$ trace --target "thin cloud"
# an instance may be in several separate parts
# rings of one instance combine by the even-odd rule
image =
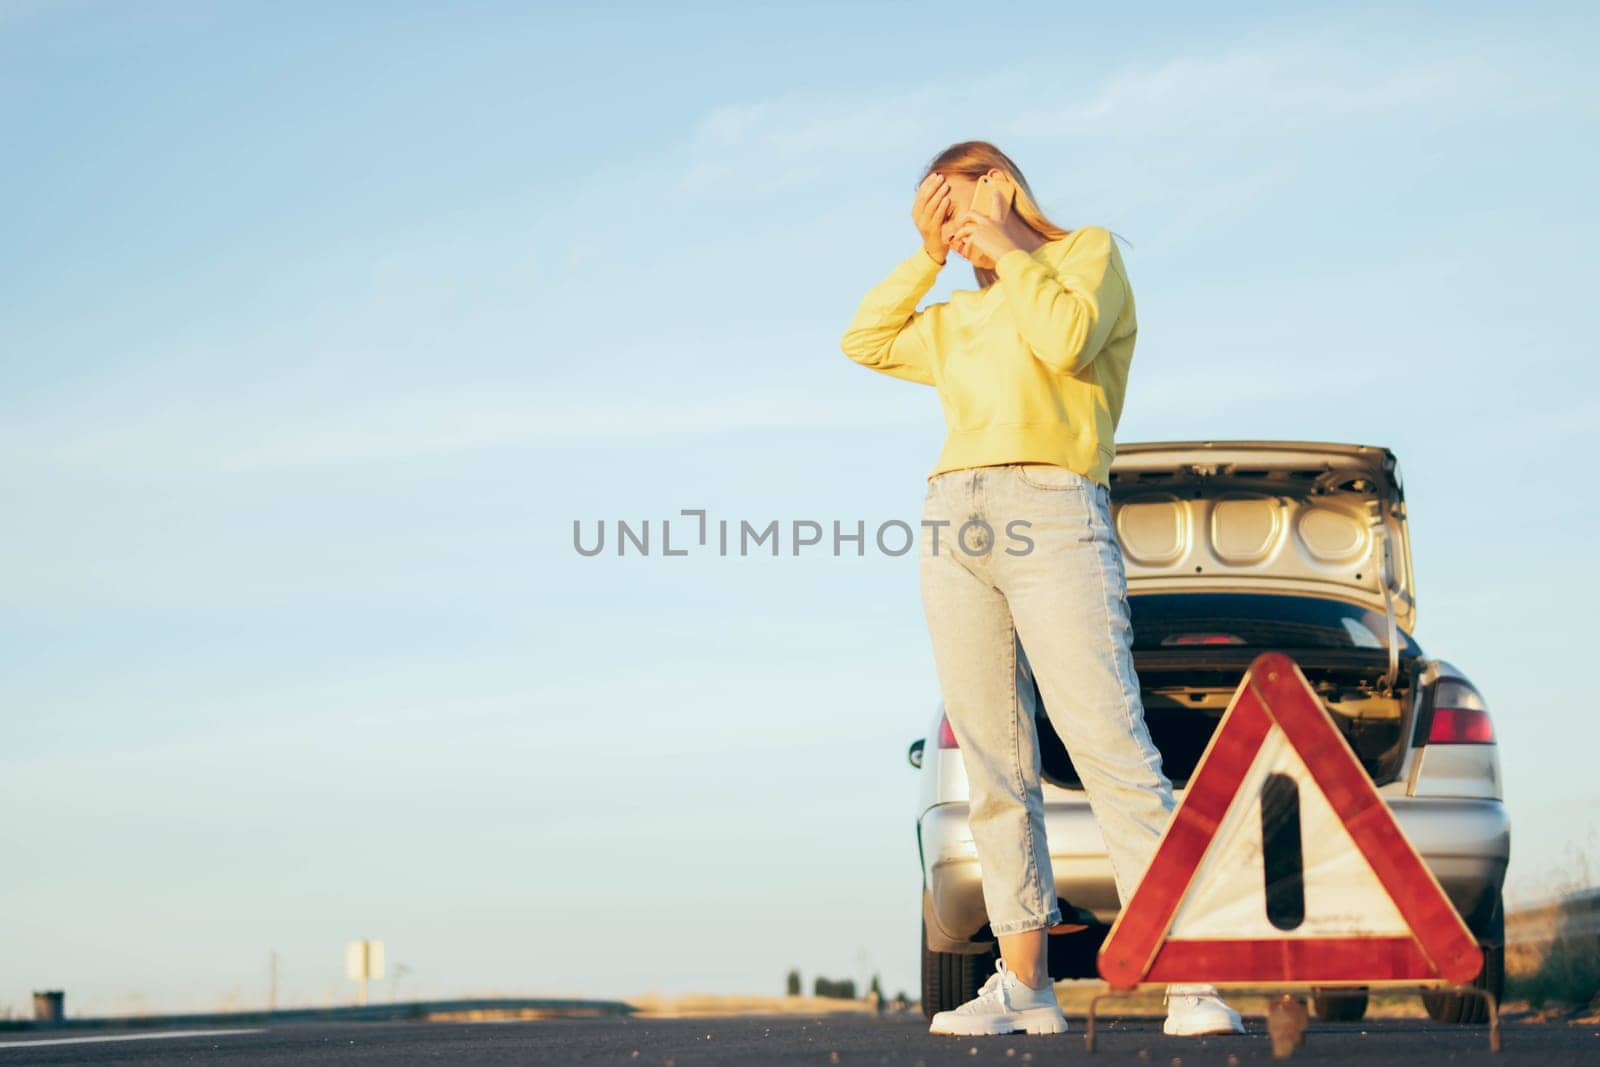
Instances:
[[[597,171],[575,186],[580,214],[626,229],[629,205],[657,203],[662,185],[709,196],[728,186],[759,184],[767,204],[776,185],[826,190],[842,158],[916,159],[943,143],[942,132],[964,126],[1031,141],[1030,173],[1071,175],[1070,189],[1038,188],[1048,212],[1069,194],[1073,210],[1060,212],[1063,222],[1102,217],[1113,222],[1149,205],[1144,236],[1168,243],[1246,211],[1276,186],[1295,180],[1297,165],[1282,152],[1220,153],[1208,141],[1219,131],[1245,133],[1270,125],[1283,140],[1312,141],[1331,123],[1424,109],[1435,120],[1488,107],[1537,107],[1545,97],[1526,91],[1534,61],[1501,43],[1496,50],[1441,43],[1434,53],[1408,51],[1404,64],[1360,41],[1309,41],[1303,37],[1153,63],[1131,59],[1115,71],[1076,87],[1056,70],[1022,64],[986,75],[982,94],[949,80],[934,80],[866,98],[858,91],[801,91],[722,105],[703,114],[675,147],[656,157],[626,160]],[[714,397],[639,397],[620,404],[540,395],[524,399],[375,396],[358,412],[302,411],[304,397],[285,395],[221,410],[184,412],[171,421],[141,422],[136,414],[63,412],[0,434],[0,465],[13,469],[60,465],[240,471],[380,460],[444,452],[609,438],[882,425],[886,419],[938,419],[927,396],[890,399],[874,390],[806,397],[776,390]],[[996,121],[992,101],[1038,99],[1046,81],[1063,104]],[[568,250],[574,266],[598,263],[612,245],[602,228]],[[1072,166],[1086,152],[1110,165],[1089,169]],[[1173,198],[1174,181],[1182,179],[1184,196]]]
[[[709,399],[687,405],[649,399],[537,404],[444,411],[418,427],[313,428],[273,438],[220,457],[218,467],[231,471],[401,459],[420,455],[478,449],[707,434],[727,434],[834,428],[872,428],[894,423],[893,411],[861,404],[840,407],[835,398],[803,398],[790,393],[749,393]]]
[[[36,425],[24,431],[12,430],[0,442],[0,451],[13,467],[228,473],[400,460],[427,455],[473,450],[705,434],[732,434],[939,424],[930,390],[921,405],[887,402],[873,392],[837,396],[761,389],[690,401],[657,397],[429,402],[422,398],[392,399],[353,425],[351,412],[330,412],[311,419],[286,407],[245,420],[196,419],[181,423],[154,423],[74,437],[67,426]]]
[[[1402,49],[1384,49],[1364,35],[1359,39],[1280,39],[1210,55],[1181,55],[1160,63],[1130,65],[1065,105],[1022,113],[1009,126],[1014,133],[1035,136],[1105,134],[1136,136],[1160,133],[1209,138],[1228,133],[1248,133],[1269,125],[1277,134],[1310,135],[1318,125],[1424,110],[1434,119],[1453,114],[1480,114],[1485,107],[1501,112],[1542,107],[1559,99],[1555,93],[1538,91],[1539,57],[1518,54],[1507,42],[1447,42],[1430,52],[1428,45],[1406,40]]]

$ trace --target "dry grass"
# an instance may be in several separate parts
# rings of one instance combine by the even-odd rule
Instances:
[[[476,1023],[527,1021],[561,1018],[592,1017],[615,1017],[616,1012],[605,1010],[564,1009],[556,1010],[525,1008],[482,1008],[462,1011],[439,1011],[426,1013],[422,1017],[426,1022]]]
[[[651,994],[629,998],[628,1003],[634,1007],[639,1017],[658,1017],[721,1016],[761,1014],[875,1013],[875,1006],[868,1000],[805,996],[746,996],[703,993],[692,993],[670,997]]]
[[[1533,913],[1523,931],[1533,936],[1507,944],[1507,993],[1528,1000],[1535,1007],[1564,1005],[1574,1007],[1594,1005],[1600,996],[1600,939],[1596,935],[1591,914],[1588,925],[1578,929],[1575,917],[1553,908]]]
[[[669,997],[654,995],[637,996],[627,999],[641,1017],[703,1017],[766,1014],[875,1013],[870,1001],[819,997],[743,996],[703,993]],[[1125,1017],[1162,1017],[1166,1010],[1160,990],[1103,1000],[1096,1013]],[[1091,999],[1110,988],[1100,980],[1061,980],[1054,984],[1058,1001],[1067,1014],[1081,1016],[1087,1012]],[[1427,1017],[1417,994],[1372,994],[1368,1018],[1423,1018]],[[1265,995],[1227,995],[1228,1002],[1247,1016],[1265,1017],[1269,1000]]]
[[[1590,1009],[1586,1016],[1593,1016],[1600,996],[1600,898],[1592,888],[1596,883],[1588,852],[1572,850],[1564,869],[1543,880],[1554,897],[1536,905],[1510,909],[1507,918],[1507,995],[1525,999],[1535,1008]]]

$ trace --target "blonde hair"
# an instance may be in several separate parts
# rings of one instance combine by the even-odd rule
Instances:
[[[955,175],[975,180],[993,169],[999,169],[1011,179],[1017,190],[1011,211],[1047,240],[1054,240],[1074,232],[1052,222],[1041,210],[1020,168],[996,146],[986,141],[971,140],[952,144],[937,155],[922,172],[919,181],[936,171],[944,175]],[[988,287],[996,278],[994,271],[973,266],[974,274],[980,287]]]

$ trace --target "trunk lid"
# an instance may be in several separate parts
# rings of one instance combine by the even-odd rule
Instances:
[[[1346,600],[1375,609],[1408,633],[1415,632],[1416,604],[1400,468],[1394,455],[1384,446],[1298,441],[1187,441],[1118,443],[1109,477],[1116,529],[1123,551],[1129,592],[1214,591],[1300,593]]]

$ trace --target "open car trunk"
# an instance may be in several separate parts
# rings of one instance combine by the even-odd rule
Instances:
[[[1125,560],[1134,657],[1149,728],[1175,786],[1187,781],[1252,658],[1266,650],[1282,651],[1296,660],[1375,782],[1393,781],[1405,757],[1415,675],[1423,653],[1414,640],[1416,597],[1399,464],[1390,451],[1379,446],[1295,441],[1189,441],[1119,444],[1110,477],[1114,525]],[[1078,777],[1038,701],[1044,775],[1056,784],[1078,788]]]
[[[1191,775],[1252,660],[1263,648],[1198,649],[1134,654],[1147,727],[1162,757],[1163,769],[1175,787],[1182,787]],[[1402,657],[1400,683],[1387,693],[1381,683],[1388,670],[1387,654],[1365,649],[1281,649],[1295,659],[1370,776],[1379,785],[1395,780],[1403,763],[1410,734],[1415,674],[1420,670],[1420,655]],[[1043,777],[1056,785],[1076,789],[1082,786],[1068,753],[1043,712],[1043,703],[1035,691]]]

